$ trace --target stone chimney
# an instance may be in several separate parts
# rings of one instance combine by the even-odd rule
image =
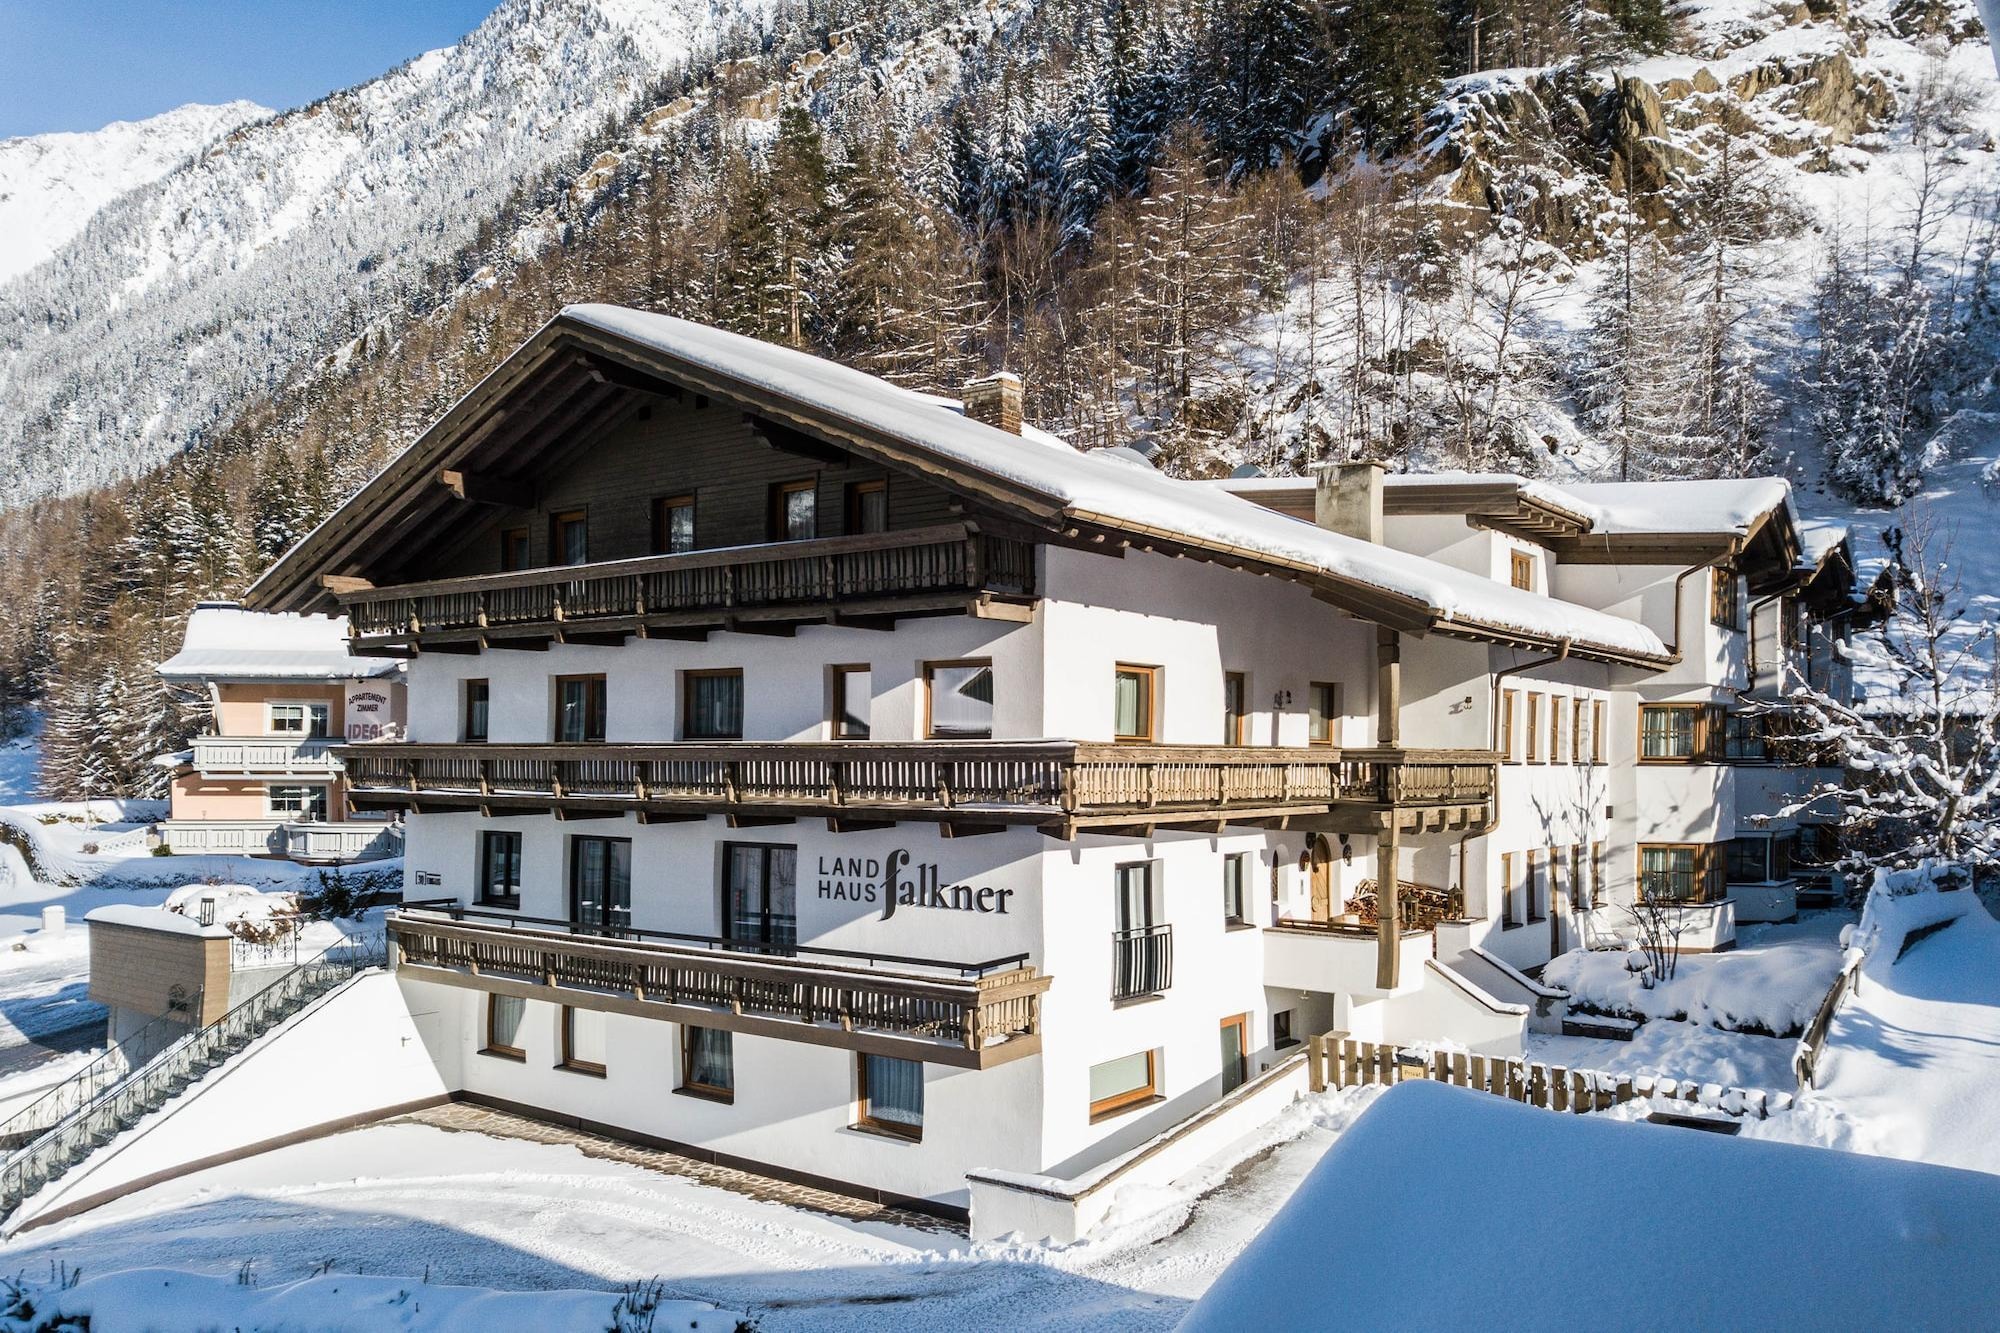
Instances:
[[[1316,475],[1315,521],[1318,526],[1380,545],[1383,539],[1383,467],[1374,461],[1325,464]]]
[[[1017,375],[1003,371],[971,382],[964,386],[962,393],[965,416],[1017,435],[1021,434],[1023,421],[1023,383]]]

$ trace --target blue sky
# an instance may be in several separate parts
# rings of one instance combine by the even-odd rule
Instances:
[[[114,120],[138,119],[190,102],[215,103],[243,97],[281,111],[368,79],[425,50],[451,44],[475,26],[499,0],[0,0],[0,138],[59,130],[92,130]]]

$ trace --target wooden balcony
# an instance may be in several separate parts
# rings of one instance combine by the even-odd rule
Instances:
[[[388,923],[395,967],[409,977],[497,994],[961,1067],[988,1068],[1040,1051],[1040,998],[1052,982],[1019,956],[971,965],[803,947],[781,956],[737,949],[725,940],[627,929],[614,938],[570,932],[568,925],[458,908],[415,907],[392,915]]]
[[[356,651],[433,648],[469,651],[494,643],[533,647],[550,641],[615,642],[631,636],[696,637],[726,629],[784,633],[801,623],[848,619],[867,624],[900,616],[962,612],[1023,620],[1034,597],[1035,553],[1031,543],[981,532],[969,524],[747,546],[340,591]]]
[[[1313,821],[1400,811],[1413,826],[1476,830],[1490,820],[1497,757],[1486,752],[1112,745],[1068,742],[927,742],[772,742],[557,745],[370,743],[342,747],[352,802],[360,808],[553,812],[566,815],[635,812],[645,821],[723,814],[735,817],[824,817],[837,821],[926,820],[964,826],[1038,825],[1063,836],[1158,826]]]

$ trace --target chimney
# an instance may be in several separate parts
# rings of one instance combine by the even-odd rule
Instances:
[[[1317,474],[1315,496],[1315,521],[1318,526],[1376,544],[1382,544],[1383,486],[1383,467],[1374,461],[1325,464]]]
[[[967,383],[962,392],[964,412],[966,417],[1017,435],[1021,434],[1023,421],[1023,384],[1018,376],[1004,371]]]

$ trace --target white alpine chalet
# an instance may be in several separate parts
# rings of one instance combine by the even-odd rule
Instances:
[[[582,305],[556,317],[250,591],[254,608],[346,612],[358,654],[408,654],[408,739],[343,747],[352,802],[407,812],[407,904],[391,921],[399,989],[449,1094],[954,1216],[974,1198],[967,1178],[1074,1177],[1188,1120],[1325,1030],[1513,1055],[1541,990],[1518,973],[1604,929],[1621,882],[1709,907],[1710,881],[1643,858],[1659,820],[1635,757],[1640,697],[1713,696],[1745,636],[1709,622],[1708,569],[1765,597],[1802,567],[1782,483],[1756,483],[1777,499],[1715,541],[1599,535],[1631,506],[1607,496],[1569,506],[1511,477],[1423,491],[1359,464],[1304,484],[1311,521],[1280,511],[1297,498],[1170,479],[1127,450],[1083,454],[1021,425],[1019,383],[1002,374],[969,387],[963,409],[806,355],[651,313]],[[1685,844],[1728,839],[1730,815],[1710,813]]]

